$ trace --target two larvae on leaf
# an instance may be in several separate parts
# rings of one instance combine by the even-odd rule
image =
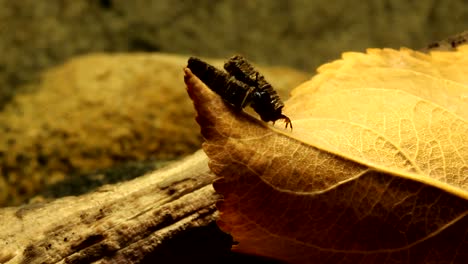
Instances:
[[[240,110],[249,105],[258,113],[263,121],[267,122],[272,121],[273,123],[282,118],[285,122],[285,129],[289,126],[292,130],[292,124],[290,119],[286,116],[282,114],[283,103],[274,89],[265,79],[244,57],[237,55],[230,58],[224,65],[225,72],[197,58],[193,57],[189,58],[187,67],[203,82],[212,90],[222,97],[222,99],[237,109]]]

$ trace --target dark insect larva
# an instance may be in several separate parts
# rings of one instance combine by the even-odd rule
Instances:
[[[272,121],[274,122],[279,119],[284,119],[287,127],[288,125],[292,128],[292,124],[289,118],[282,114],[283,103],[276,92],[273,88],[258,71],[256,71],[252,65],[243,57],[239,55],[235,55],[228,60],[224,65],[226,71],[237,79],[255,88],[254,89],[252,96],[251,106],[260,116],[263,121]]]
[[[202,81],[211,89],[222,97],[227,102],[236,108],[241,109],[247,106],[251,102],[250,95],[253,89],[253,88],[244,83],[241,82],[233,77],[209,64],[197,58],[191,57],[188,62],[188,68]]]
[[[191,57],[188,62],[188,68],[202,81],[211,89],[218,94],[227,102],[236,108],[241,109],[249,105],[258,113],[263,121],[267,122],[271,121],[274,123],[279,119],[284,119],[286,129],[289,125],[292,130],[292,124],[289,118],[281,113],[284,105],[279,97],[273,88],[258,71],[256,71],[250,63],[246,59],[241,56],[234,56],[225,63],[224,67],[228,74],[222,71],[197,58]]]

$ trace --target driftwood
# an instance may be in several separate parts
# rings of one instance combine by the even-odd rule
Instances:
[[[44,204],[36,204],[19,207],[0,209],[0,263],[151,263],[153,259],[159,263],[195,263],[198,258],[205,263],[218,262],[221,254],[229,254],[231,237],[217,229],[215,222],[217,215],[215,203],[219,198],[211,184],[215,176],[209,172],[207,157],[201,150],[191,156],[160,170],[127,182],[102,187],[95,192],[77,197],[67,197]]]

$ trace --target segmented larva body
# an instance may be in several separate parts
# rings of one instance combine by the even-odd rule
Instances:
[[[240,81],[254,87],[252,94],[251,105],[254,110],[259,114],[262,120],[266,122],[270,121],[274,122],[279,119],[285,119],[286,126],[290,125],[292,129],[292,125],[290,119],[281,113],[284,105],[279,96],[274,89],[271,84],[266,81],[263,75],[256,71],[252,65],[243,57],[239,55],[235,55],[228,60],[224,65],[226,71]]]
[[[239,55],[231,57],[225,64],[224,67],[228,74],[197,58],[191,57],[188,62],[188,68],[202,81],[211,89],[218,94],[227,102],[236,108],[241,109],[249,105],[258,113],[263,121],[267,122],[271,121],[274,122],[279,119],[285,119],[286,129],[288,125],[292,128],[292,124],[289,118],[281,113],[284,105],[276,92],[273,88],[265,79],[246,59]]]
[[[241,82],[233,77],[209,64],[197,58],[191,57],[188,62],[188,68],[203,82],[212,90],[218,94],[227,102],[238,109],[244,108],[250,101],[250,95],[253,88],[244,83]]]

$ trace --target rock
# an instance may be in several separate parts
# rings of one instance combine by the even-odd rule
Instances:
[[[42,80],[33,93],[18,94],[0,115],[0,163],[0,205],[9,205],[18,204],[35,194],[44,187],[70,178],[72,174],[88,173],[100,169],[113,167],[126,162],[156,160],[172,160],[190,153],[201,147],[199,128],[194,119],[195,113],[191,102],[186,94],[182,70],[186,63],[188,56],[181,56],[151,53],[110,55],[96,54],[76,58],[45,73]],[[308,74],[285,68],[259,68],[283,96],[292,88],[309,78]],[[212,61],[209,61],[220,67],[224,61]]]

